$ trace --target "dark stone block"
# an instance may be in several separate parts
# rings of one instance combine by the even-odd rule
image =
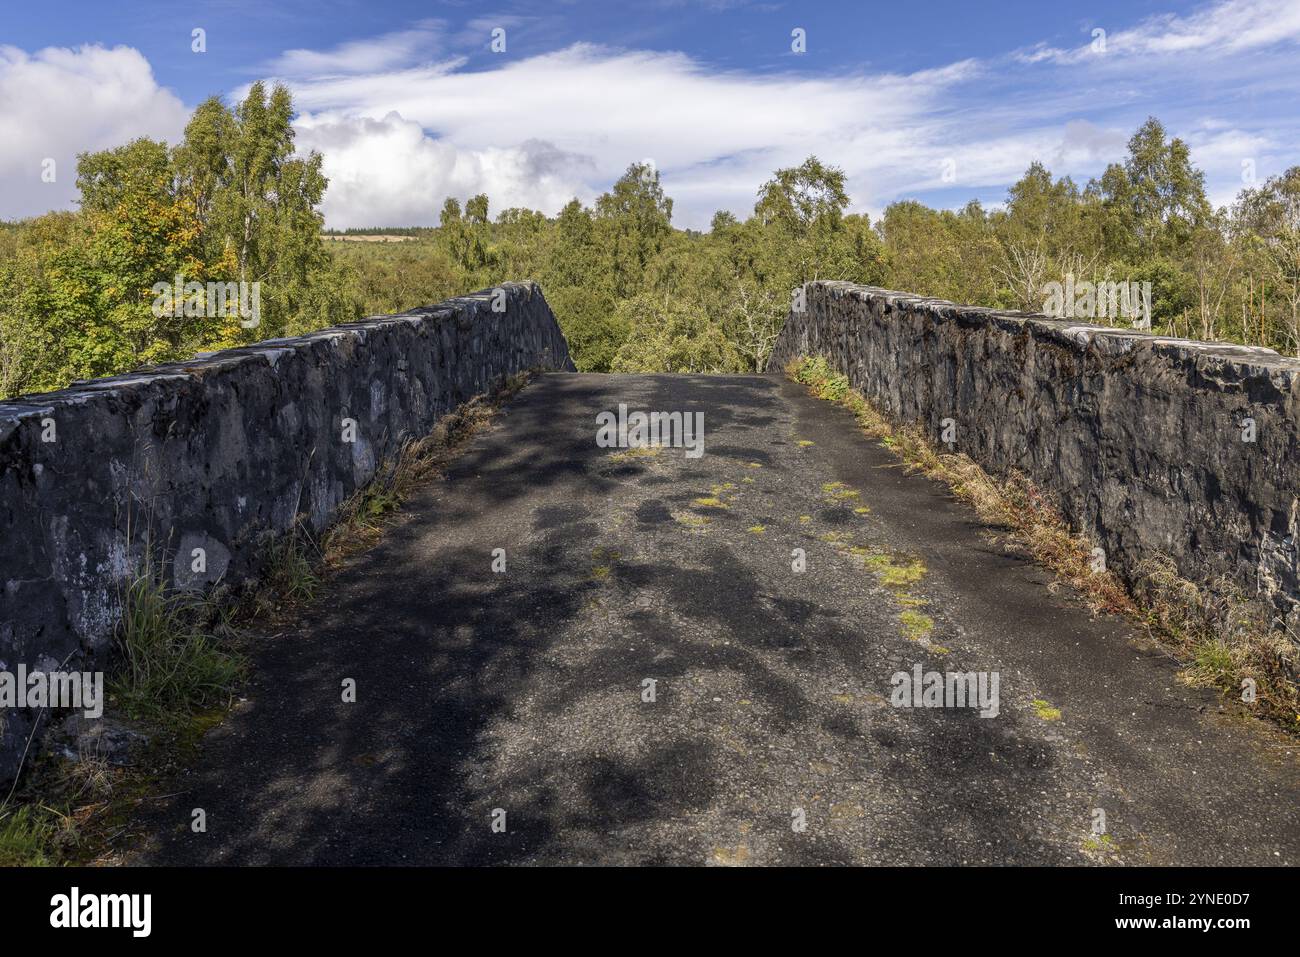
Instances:
[[[1211,587],[1224,577],[1274,606],[1280,618],[1300,628],[1300,362],[1261,348],[1180,340],[1129,330],[967,307],[883,289],[833,281],[808,284],[805,311],[790,314],[770,360],[769,371],[778,371],[798,355],[821,355],[897,421],[922,428],[937,442],[944,417],[957,422],[957,447],[995,476],[1018,469],[1056,500],[1066,518],[1104,549],[1108,566],[1131,582],[1139,562],[1160,552],[1174,560],[1183,576]],[[1254,441],[1243,440],[1247,419],[1254,422]]]
[[[427,435],[443,415],[512,374],[529,369],[574,370],[566,343],[537,284],[508,282],[502,298],[489,290],[395,316],[373,318],[295,338],[279,339],[0,404],[0,664],[0,670],[14,671],[19,662],[71,670],[105,668],[119,613],[119,592],[150,547],[167,563],[167,578],[180,588],[206,588],[218,579],[235,584],[256,576],[261,539],[290,529],[301,514],[314,532],[325,528],[337,508],[410,438]],[[25,711],[0,712],[0,783],[12,778],[36,715]],[[193,549],[206,550],[207,570],[192,572]],[[355,420],[355,442],[343,442],[343,418]],[[41,440],[47,421],[55,423],[55,442]]]

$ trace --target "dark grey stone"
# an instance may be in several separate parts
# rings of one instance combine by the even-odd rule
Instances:
[[[312,531],[324,530],[335,510],[410,438],[429,434],[439,419],[473,396],[488,392],[506,376],[528,369],[573,370],[566,343],[539,287],[532,282],[507,285],[394,316],[372,318],[295,338],[273,340],[126,375],[80,383],[61,391],[0,404],[0,671],[46,660],[70,669],[104,669],[119,614],[119,592],[149,548],[169,562],[168,577],[179,588],[206,588],[219,579],[236,587],[255,576],[265,537],[291,529],[299,515]],[[0,782],[13,777],[36,715],[22,711],[0,712]],[[194,572],[192,556],[196,547],[206,550],[206,570]],[[355,420],[355,442],[343,442],[343,419]]]
[[[790,315],[772,354],[768,370],[778,371],[799,354],[822,355],[860,391],[901,423],[917,426],[938,442],[945,417],[956,423],[956,448],[997,476],[1017,469],[1055,499],[1067,519],[1104,549],[1108,566],[1131,582],[1138,563],[1159,553],[1173,558],[1183,576],[1212,587],[1223,575],[1272,605],[1280,618],[1300,627],[1300,362],[1267,349],[1175,339],[1129,330],[974,307],[842,282],[814,282],[806,287],[807,309]],[[1254,422],[1254,442],[1244,440],[1247,419]]]

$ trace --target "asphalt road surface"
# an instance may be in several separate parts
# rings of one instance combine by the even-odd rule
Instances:
[[[249,699],[204,740],[196,760],[146,816],[133,863],[212,864],[1300,864],[1300,782],[1296,744],[1177,680],[1177,665],[1114,618],[1095,618],[1045,571],[1005,550],[943,486],[905,472],[842,411],[775,377],[551,375],[536,378],[446,471],[414,497],[378,546],[348,562],[290,633],[256,642]],[[596,414],[622,404],[632,410],[704,412],[704,455],[664,448],[649,454],[596,446]],[[998,674],[998,714],[984,717],[978,707],[894,707],[895,674],[925,671]],[[205,810],[207,832],[191,830],[193,808]],[[356,702],[343,702],[344,679],[356,681]],[[505,549],[506,571],[493,571],[493,549]]]

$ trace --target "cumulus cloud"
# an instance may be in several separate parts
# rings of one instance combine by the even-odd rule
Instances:
[[[441,197],[412,193],[415,183],[488,192],[498,206],[536,197],[532,205],[552,213],[574,195],[584,198],[604,189],[633,162],[651,160],[662,172],[682,225],[703,226],[720,205],[746,211],[762,181],[778,166],[800,162],[810,151],[844,166],[865,191],[869,178],[922,178],[935,148],[916,117],[942,111],[941,93],[977,72],[971,61],[905,75],[815,77],[710,71],[683,54],[612,50],[579,43],[556,52],[507,63],[496,70],[463,71],[455,60],[373,75],[290,79],[296,102],[310,114],[300,125],[302,145],[318,145],[335,171],[331,188],[365,198],[365,206],[333,195],[326,215],[332,226],[374,217],[376,209],[419,215]],[[525,179],[539,152],[528,143],[547,144],[566,160],[530,186]],[[323,144],[326,127],[331,136],[347,137],[347,159],[330,158]],[[363,167],[390,172],[363,186]],[[432,163],[451,164],[435,173]]]
[[[134,48],[87,45],[75,49],[49,48],[30,54],[11,46],[0,46],[0,114],[5,134],[0,139],[0,216],[18,218],[72,206],[75,199],[76,154],[117,146],[142,136],[178,141],[188,118],[188,111],[178,98],[157,84],[148,61]],[[54,161],[55,182],[47,183],[41,178],[46,158]]]
[[[589,202],[592,192],[581,184],[594,172],[591,158],[563,151],[550,142],[527,139],[516,145],[470,149],[427,135],[421,125],[392,112],[380,119],[332,114],[304,115],[296,125],[298,148],[319,150],[323,157],[323,171],[330,182],[322,208],[327,222],[334,229],[378,225],[435,225],[442,198],[449,196],[466,197],[481,192],[488,193],[494,213],[514,205],[554,211],[576,195]]]
[[[723,70],[681,53],[622,49],[579,43],[534,56],[494,56],[483,51],[490,23],[531,30],[538,25],[516,16],[472,19],[453,28],[439,19],[321,51],[292,49],[262,67],[294,90],[299,148],[320,150],[331,182],[323,208],[330,227],[431,224],[444,197],[488,192],[495,210],[521,204],[553,214],[574,195],[588,203],[635,162],[651,160],[661,172],[677,225],[704,228],[717,208],[747,215],[760,186],[778,167],[796,165],[811,153],[844,169],[854,209],[874,215],[896,198],[959,206],[974,195],[996,204],[1033,159],[1081,182],[1123,156],[1128,137],[1150,112],[1189,142],[1217,200],[1240,188],[1242,159],[1252,158],[1259,177],[1277,173],[1281,144],[1295,143],[1300,127],[1283,102],[1298,80],[1294,45],[1300,37],[1300,8],[1291,0],[1224,0],[1182,16],[1156,16],[1108,33],[1107,54],[1047,45],[908,73],[816,72],[801,61],[779,71]],[[27,55],[6,47],[0,55],[0,103],[14,135],[0,146],[0,172],[21,171],[26,181],[6,175],[0,215],[40,211],[72,198],[71,166],[61,162],[61,193],[34,190],[41,156],[109,145],[143,134],[176,138],[185,118],[180,102],[156,86],[146,61],[134,50],[92,47]]]
[[[1054,174],[1086,179],[1123,156],[1128,138],[1149,112],[1157,112],[1175,134],[1201,128],[1211,112],[1192,113],[1185,105],[1185,87],[1213,60],[1224,98],[1281,79],[1260,64],[1300,36],[1300,9],[1290,0],[1226,0],[1184,16],[1153,16],[1107,36],[1107,55],[1098,55],[1088,43],[1069,51],[1043,44],[1026,51],[901,74],[720,71],[680,53],[614,49],[580,43],[550,53],[472,68],[460,57],[359,74],[290,77],[296,102],[316,116],[352,131],[349,153],[364,156],[367,135],[384,136],[389,183],[356,188],[365,206],[336,195],[326,211],[332,225],[379,222],[375,209],[403,221],[421,221],[440,198],[409,193],[414,178],[458,196],[486,189],[496,205],[524,201],[551,214],[572,195],[585,199],[604,189],[633,162],[651,159],[661,172],[679,225],[703,227],[719,207],[744,215],[751,209],[757,189],[779,166],[795,165],[810,153],[844,168],[855,209],[876,215],[887,202],[906,196],[998,199],[1033,159],[1045,162]],[[1238,183],[1236,149],[1259,149],[1259,136],[1231,127],[1197,137],[1216,198]],[[547,142],[567,156],[581,157],[530,188],[518,177],[521,143]],[[339,164],[340,183],[361,175],[352,160]],[[1150,57],[1161,56],[1161,70],[1151,70]],[[499,204],[494,189],[508,190]]]

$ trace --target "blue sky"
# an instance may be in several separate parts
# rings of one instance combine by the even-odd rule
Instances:
[[[295,94],[299,146],[322,151],[331,183],[324,210],[332,226],[428,224],[445,196],[487,191],[495,207],[526,205],[552,212],[575,194],[588,202],[633,161],[654,161],[675,204],[677,225],[701,227],[719,207],[744,215],[769,172],[815,153],[847,170],[854,209],[874,215],[899,197],[955,208],[974,197],[992,206],[1033,159],[1082,181],[1120,158],[1132,129],[1151,113],[1189,142],[1217,203],[1228,202],[1243,184],[1300,162],[1300,0],[1005,2],[944,1],[795,3],[681,0],[478,4],[405,0],[282,2],[141,0],[119,3],[49,0],[40,4],[8,4],[0,17],[0,119],[15,135],[0,144],[0,218],[28,215],[73,203],[76,153],[146,135],[176,141],[189,109],[208,94],[235,96],[254,78],[280,78]],[[206,53],[191,51],[193,29],[205,30]],[[58,164],[55,183],[40,180],[46,158]],[[791,50],[794,29],[806,31],[806,52]],[[495,28],[504,29],[505,51],[488,47]]]

